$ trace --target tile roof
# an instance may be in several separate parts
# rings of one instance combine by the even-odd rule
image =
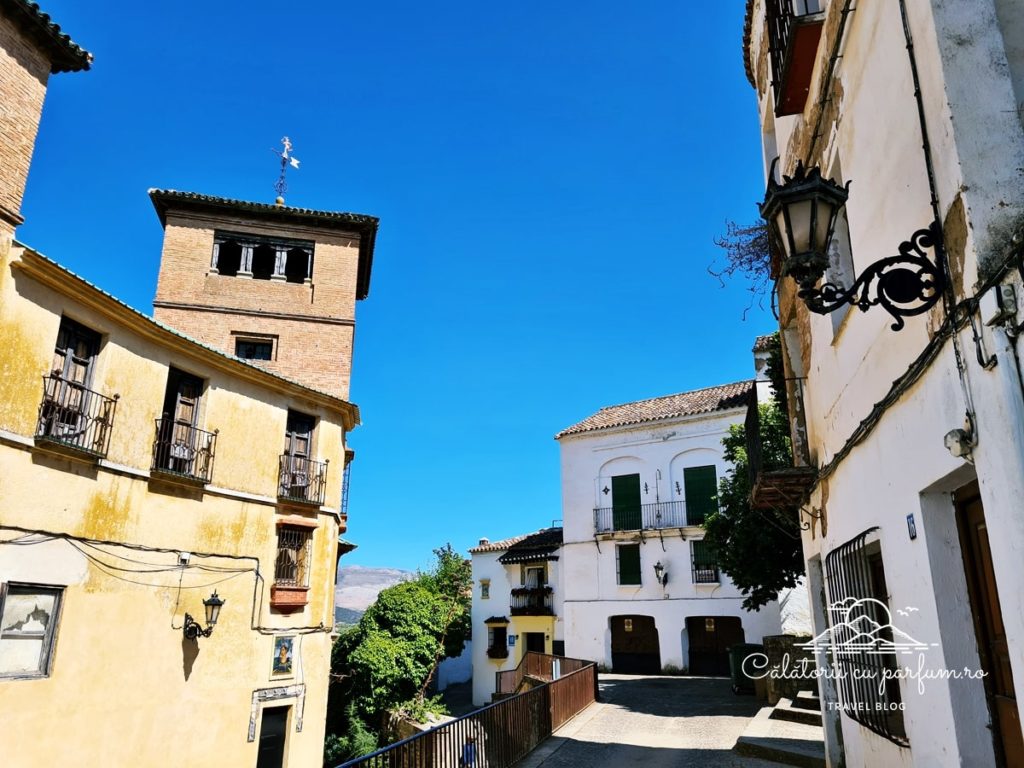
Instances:
[[[563,544],[563,533],[562,528],[548,528],[529,535],[508,547],[507,551],[497,559],[500,563],[507,564],[543,561],[557,559],[557,552]]]
[[[754,381],[748,380],[671,395],[602,408],[595,414],[559,432],[555,438],[602,429],[632,425],[672,418],[688,416],[735,408],[745,407],[754,385]]]
[[[745,10],[742,49],[743,61],[746,77],[751,86],[756,88],[750,55],[750,47],[752,36],[753,12],[754,0],[747,0]]]
[[[48,14],[42,11],[37,3],[20,0],[0,0],[0,8],[28,34],[34,37],[39,44],[48,50],[51,60],[51,73],[67,72],[87,70],[91,67],[92,55],[73,41],[51,18]]]
[[[527,548],[537,546],[543,547],[562,544],[562,527],[543,529],[530,533],[516,536],[501,540],[472,547],[468,550],[472,554],[507,550],[517,545],[523,544]]]
[[[772,334],[757,336],[752,350],[753,352],[767,351],[771,350],[775,345],[775,333]]]
[[[232,199],[198,193],[151,188],[148,192],[162,225],[166,225],[166,212],[172,208],[179,208],[220,212],[226,210],[251,214],[274,221],[309,225],[349,232],[355,232],[360,235],[359,260],[357,278],[357,299],[364,299],[368,295],[375,240],[380,219],[369,215],[328,211]]]

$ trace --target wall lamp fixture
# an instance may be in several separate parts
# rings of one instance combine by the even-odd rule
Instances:
[[[668,572],[659,560],[654,566],[656,581],[663,586],[667,585],[668,579]]]
[[[781,257],[781,276],[791,276],[799,286],[798,295],[813,313],[827,314],[849,304],[866,311],[872,306],[879,305],[894,317],[892,331],[904,328],[904,317],[923,314],[938,302],[945,286],[944,273],[937,264],[942,252],[942,231],[937,222],[912,234],[911,238],[898,246],[898,255],[884,258],[872,264],[847,288],[827,280],[819,285],[829,265],[828,247],[832,239],[837,217],[848,197],[849,181],[845,187],[823,177],[818,167],[806,169],[799,162],[792,177],[784,176],[781,184],[775,181],[776,158],[772,163],[764,201],[759,206],[761,215],[767,223],[771,240]],[[935,251],[936,263],[927,257],[926,249]]]
[[[211,635],[218,620],[221,609],[225,601],[219,597],[215,589],[211,597],[203,601],[207,626],[205,629],[186,612],[183,629],[185,639],[196,641],[199,636],[207,637]]]

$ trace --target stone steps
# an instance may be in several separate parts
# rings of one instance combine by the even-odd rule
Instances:
[[[791,702],[794,707],[821,713],[821,704],[817,690],[814,691],[799,691],[796,696]]]
[[[733,751],[744,756],[753,757],[800,768],[827,768],[822,726],[772,718],[773,707],[765,707],[759,711],[736,742]]]
[[[785,698],[781,698],[773,709],[771,715],[771,719],[783,720],[811,725],[822,726],[822,715],[820,710],[812,710],[801,706],[799,707],[795,705],[793,700]]]

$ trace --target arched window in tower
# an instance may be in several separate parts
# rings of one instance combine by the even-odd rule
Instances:
[[[298,283],[303,283],[307,277],[311,277],[311,253],[301,248],[295,247],[287,251],[285,270],[285,274],[287,282]]]
[[[275,270],[276,254],[276,250],[272,245],[262,244],[257,246],[253,249],[252,264],[252,273],[253,279],[266,280],[270,280]]]
[[[236,276],[241,266],[242,248],[240,244],[233,240],[217,243],[217,253],[216,266],[219,274],[227,276]]]

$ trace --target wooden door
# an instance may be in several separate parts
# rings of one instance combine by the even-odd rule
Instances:
[[[303,495],[312,482],[312,475],[310,461],[312,450],[312,438],[315,421],[314,417],[294,411],[289,411],[287,420],[284,452],[286,456],[287,468],[282,474],[282,494],[288,496]]]
[[[689,655],[688,670],[691,675],[726,676],[730,674],[728,650],[731,646],[744,642],[744,633],[740,618],[731,616],[700,616],[686,618],[686,625],[689,644]]]
[[[62,318],[55,347],[51,376],[47,384],[47,400],[50,405],[46,417],[47,426],[46,433],[63,437],[78,434],[86,428],[86,415],[88,407],[88,397],[94,364],[99,351],[100,341],[99,334],[67,318]]]
[[[530,652],[545,653],[545,634],[542,632],[525,632],[525,647],[524,652]]]
[[[615,476],[611,478],[612,491],[613,525],[614,530],[637,530],[641,528],[641,502],[640,475],[635,474]]]
[[[961,545],[977,644],[982,670],[986,673],[984,681],[991,717],[997,760],[1000,766],[1024,766],[1024,742],[1015,692],[1006,634],[1002,618],[999,596],[992,561],[984,512],[976,482],[957,493],[956,498]]]
[[[193,474],[193,467],[196,455],[200,448],[196,426],[198,422],[200,402],[203,383],[199,378],[172,368],[169,372],[167,388],[165,394],[163,420],[161,424],[161,440],[163,444],[164,467],[173,471],[186,474]]]
[[[649,616],[637,615],[610,617],[612,640],[611,646],[613,672],[625,674],[658,674],[661,670],[659,637],[654,618]]]
[[[701,525],[707,516],[717,511],[717,482],[716,469],[712,464],[708,466],[690,467],[684,469],[684,488],[687,525]]]
[[[258,752],[257,768],[283,768],[287,733],[288,707],[263,708],[261,723]]]

